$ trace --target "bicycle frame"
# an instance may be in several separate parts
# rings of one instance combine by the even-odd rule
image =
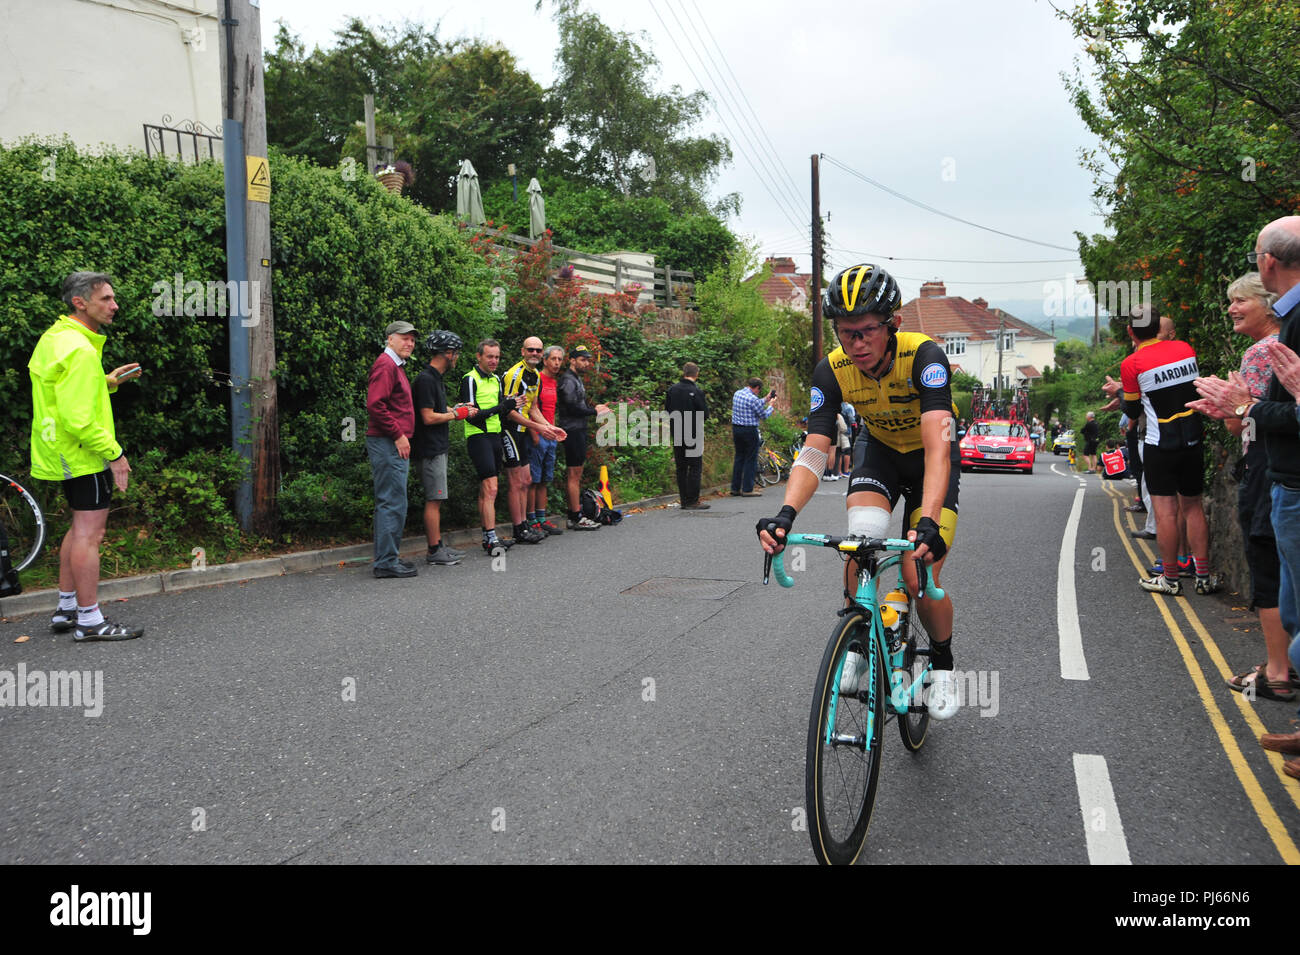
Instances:
[[[878,582],[881,574],[895,567],[898,575],[898,589],[904,589],[902,553],[916,549],[912,542],[895,539],[871,540],[833,538],[825,535],[790,533],[785,546],[811,545],[826,546],[856,556],[860,563],[859,584],[851,606],[840,614],[861,611],[867,620],[870,640],[875,642],[879,654],[868,654],[869,668],[859,685],[867,687],[868,698],[877,691],[876,659],[887,661],[891,673],[888,710],[897,715],[926,711],[920,698],[931,666],[928,662],[920,677],[912,680],[910,688],[902,692],[905,672],[903,642],[892,647],[887,644],[878,606]],[[857,739],[836,740],[832,738],[844,660],[834,676],[825,744],[859,744]],[[792,587],[794,582],[783,569],[783,552],[773,558],[772,567],[782,587]],[[927,568],[923,582],[924,595],[931,599],[943,599],[945,593],[934,585]],[[865,745],[869,746],[874,736],[874,707],[868,720]],[[875,551],[888,549],[900,552],[879,559]],[[915,653],[928,655],[928,651],[918,648]]]

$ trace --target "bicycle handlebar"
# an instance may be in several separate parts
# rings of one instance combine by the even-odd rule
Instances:
[[[883,550],[914,551],[916,547],[914,542],[898,539],[871,539],[839,538],[821,535],[790,533],[786,540],[786,546],[809,545],[833,547],[843,553],[855,554],[865,551]],[[774,555],[765,555],[763,584],[769,583],[769,569],[775,572],[778,582],[782,587],[789,588],[794,586],[794,581],[785,570],[783,559],[785,551]],[[923,581],[922,596],[935,600],[943,600],[946,591],[934,585],[933,580],[923,559],[917,558],[916,562],[919,580]]]

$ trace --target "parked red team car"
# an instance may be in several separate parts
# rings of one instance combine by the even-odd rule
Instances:
[[[973,422],[960,442],[961,470],[966,472],[976,468],[1020,469],[1028,474],[1032,473],[1035,457],[1035,447],[1026,426],[1018,421],[982,419]]]

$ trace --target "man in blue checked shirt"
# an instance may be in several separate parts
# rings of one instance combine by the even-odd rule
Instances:
[[[761,492],[754,490],[759,442],[759,423],[771,415],[776,395],[775,389],[771,390],[765,399],[761,397],[763,382],[757,377],[748,380],[745,386],[734,393],[732,408],[733,435],[735,450],[731,488],[731,496],[761,496]]]

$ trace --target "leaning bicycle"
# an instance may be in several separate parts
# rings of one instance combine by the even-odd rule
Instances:
[[[41,553],[46,537],[46,523],[40,507],[34,495],[15,478],[0,473],[0,525],[8,542],[11,563],[15,570],[22,571],[31,565]]]
[[[821,864],[853,864],[861,853],[871,818],[881,763],[885,722],[896,717],[904,748],[915,753],[925,742],[930,717],[923,698],[931,667],[929,641],[902,578],[902,555],[915,549],[913,542],[896,539],[871,539],[790,533],[785,546],[812,545],[830,547],[859,561],[859,586],[850,607],[840,610],[820,665],[810,711],[805,776],[808,829],[815,854]],[[926,599],[942,600],[944,592],[935,586],[923,561],[917,560],[918,572]],[[783,565],[784,551],[765,563],[764,584],[770,567],[783,587],[794,586]],[[897,570],[897,584],[881,601],[877,584],[889,570]],[[882,558],[879,551],[898,551]]]

